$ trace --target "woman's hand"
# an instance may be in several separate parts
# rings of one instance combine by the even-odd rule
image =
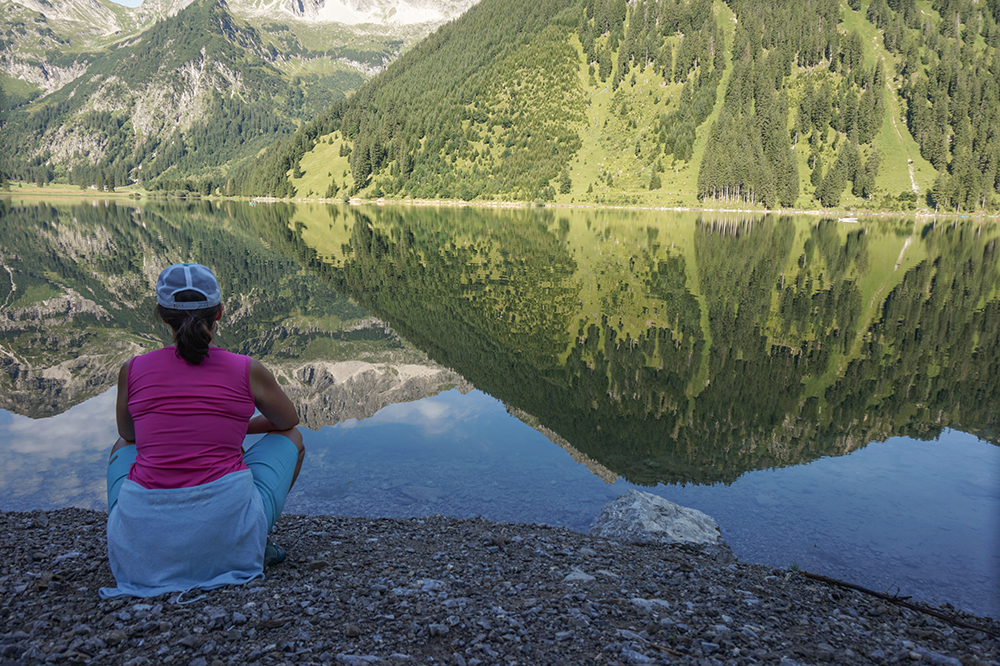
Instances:
[[[257,414],[249,420],[247,427],[247,435],[260,434],[274,432],[282,430],[276,426],[266,417],[262,414]]]

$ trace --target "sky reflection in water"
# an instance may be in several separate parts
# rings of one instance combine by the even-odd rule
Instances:
[[[730,486],[660,486],[646,490],[713,515],[736,554],[743,560],[787,567],[793,563],[808,571],[843,578],[871,588],[954,605],[994,617],[1000,616],[1000,453],[1000,448],[958,431],[946,430],[938,440],[926,442],[897,437],[842,456],[791,467],[746,473]],[[606,483],[554,443],[507,413],[502,403],[476,390],[464,395],[454,390],[433,397],[389,406],[372,417],[305,432],[309,454],[301,477],[286,506],[286,512],[359,516],[418,516],[432,514],[561,525],[585,532],[602,505],[634,485],[621,481]],[[33,420],[0,410],[0,451],[3,461],[0,510],[19,510],[72,506],[105,509],[104,454],[115,438],[113,389],[52,418]]]

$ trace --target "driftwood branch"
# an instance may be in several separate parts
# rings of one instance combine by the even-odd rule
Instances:
[[[929,607],[908,602],[909,597],[903,598],[882,593],[851,583],[841,580],[803,571],[800,573],[810,579],[861,592],[905,608],[936,617],[956,626],[982,632],[995,638],[1000,638],[1000,633],[993,630],[966,622],[952,615],[938,611]]]

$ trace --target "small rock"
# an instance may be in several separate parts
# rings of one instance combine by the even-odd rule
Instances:
[[[563,582],[588,582],[596,580],[596,578],[578,569],[573,569],[563,580]]]
[[[621,653],[626,662],[630,664],[646,664],[653,663],[652,659],[641,653],[635,651],[628,648],[624,648]]]
[[[77,551],[71,551],[58,556],[53,560],[53,565],[57,564],[67,559],[71,559],[85,557],[83,554]]]
[[[382,660],[377,656],[365,655],[353,655],[340,653],[335,656],[337,663],[347,666],[366,666],[369,664],[374,664],[381,663]]]
[[[48,528],[49,522],[47,517],[44,513],[40,513],[32,517],[28,524],[28,528]]]
[[[0,658],[8,659],[12,659],[18,656],[24,649],[23,645],[16,643],[11,643],[9,644],[0,644]]]
[[[46,659],[46,655],[36,646],[31,646],[21,654],[21,662],[17,663],[24,663],[41,662]]]
[[[436,623],[432,623],[428,625],[428,632],[430,636],[445,636],[450,632],[450,628],[445,624]]]
[[[648,642],[643,637],[631,631],[623,629],[618,629],[618,635],[622,638],[626,640],[638,642],[643,643]]]
[[[922,659],[935,666],[962,666],[962,662],[956,658],[943,655],[938,653],[932,652],[924,648],[918,648],[915,650],[922,658]]]
[[[344,633],[348,638],[354,638],[360,636],[361,631],[359,627],[353,624],[348,624],[345,626]]]
[[[629,600],[636,607],[646,612],[661,611],[666,611],[670,609],[670,603],[661,599],[646,599],[637,597]]]
[[[418,582],[420,583],[422,592],[433,592],[442,590],[446,587],[445,583],[439,580],[429,579],[424,579]]]

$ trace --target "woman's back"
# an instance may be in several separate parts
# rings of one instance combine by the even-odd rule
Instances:
[[[149,489],[190,487],[213,481],[231,472],[246,469],[241,454],[247,423],[254,412],[254,399],[249,386],[249,358],[214,347],[200,364],[193,365],[177,357],[173,346],[136,357],[130,362],[128,372],[128,408],[134,423],[137,448],[136,462],[129,475],[130,479]]]

